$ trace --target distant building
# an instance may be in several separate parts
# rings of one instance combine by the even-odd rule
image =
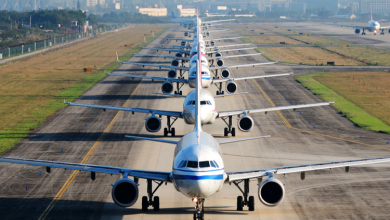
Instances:
[[[301,13],[305,13],[304,14],[306,13],[306,9],[307,7],[306,3],[305,3],[299,2],[301,3],[291,3],[289,6],[290,11]]]
[[[180,13],[178,13],[180,17],[189,17],[196,16],[197,12],[198,11],[194,8],[182,8],[178,9],[178,11]]]
[[[121,6],[120,8],[120,3],[115,3],[115,8],[116,10],[120,10]]]
[[[352,9],[352,13],[355,13],[359,11],[359,4],[360,6],[359,2],[350,2],[346,5]]]
[[[373,13],[389,13],[390,11],[390,0],[360,0],[360,12],[363,13],[370,13],[370,6],[372,9]]]
[[[338,0],[298,0],[293,0],[292,3],[292,4],[297,3],[306,3],[306,10],[311,9],[315,9],[319,10],[324,9],[331,12],[336,13],[338,12]]]
[[[160,17],[167,16],[167,8],[139,8],[139,13],[144,14],[146,14],[150,16]]]

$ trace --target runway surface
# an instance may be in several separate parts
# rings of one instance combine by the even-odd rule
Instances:
[[[138,202],[131,208],[122,208],[115,205],[111,197],[111,185],[121,177],[97,173],[97,180],[91,181],[89,172],[76,172],[54,168],[50,174],[45,173],[45,168],[0,163],[0,215],[2,219],[192,219],[194,204],[190,199],[177,192],[171,184],[161,186],[155,195],[160,197],[160,211],[141,212],[141,197],[146,195],[146,180],[140,180],[140,196]],[[327,106],[293,111],[270,112],[266,114],[252,114],[256,126],[251,132],[245,133],[237,131],[236,138],[271,134],[270,138],[227,144],[222,146],[226,171],[247,170],[280,166],[371,157],[390,156],[389,135],[367,131],[357,127],[331,107]],[[144,121],[149,115],[139,113],[108,111],[68,106],[54,115],[48,121],[3,156],[48,160],[116,166],[148,170],[171,171],[174,145],[125,139],[123,135],[145,135],[163,138],[163,130],[151,135],[144,127]],[[256,208],[254,212],[236,210],[236,197],[242,195],[234,185],[225,184],[223,189],[205,202],[205,219],[387,219],[390,214],[390,163],[353,167],[348,174],[342,169],[308,172],[303,182],[297,173],[278,177],[286,186],[286,197],[280,205],[274,208],[263,206],[257,197],[257,181],[250,181],[250,194],[256,197]],[[75,102],[181,111],[183,99],[155,95],[151,92],[160,92],[160,82],[133,80],[123,77],[108,76],[81,96]],[[238,81],[239,90],[249,94],[216,99],[217,111],[265,107],[318,102],[323,102],[290,76],[277,78]],[[231,69],[232,76],[256,75],[292,71],[289,65],[273,65],[275,66]],[[144,68],[131,65],[122,65],[114,73],[146,74],[152,76],[166,76],[167,71],[154,68]],[[215,124],[202,126],[204,130],[219,139],[226,139],[223,135],[224,122],[218,119]],[[262,56],[225,59],[226,65],[267,61]],[[181,119],[174,124],[177,137],[167,137],[176,140],[193,129],[193,125],[186,125]],[[171,60],[132,57],[131,61],[155,62],[169,64]],[[182,37],[182,33],[166,31],[162,36]],[[242,43],[238,39],[216,44]],[[182,94],[186,94],[191,90],[184,85]],[[223,37],[222,33],[214,33],[213,38]],[[139,53],[156,53],[150,50],[143,50]],[[152,43],[163,43],[162,39],[157,39]],[[211,87],[210,92],[215,93],[217,87]],[[315,70],[305,69],[305,74]],[[354,40],[361,35],[352,35]],[[168,54],[160,51],[155,54]],[[179,42],[169,41],[173,45]],[[167,122],[164,116],[163,125]]]

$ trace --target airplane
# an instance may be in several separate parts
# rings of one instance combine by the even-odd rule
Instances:
[[[288,73],[268,75],[249,76],[243,77],[236,77],[230,78],[230,73],[229,68],[250,67],[273,64],[277,63],[279,61],[273,62],[256,63],[248,64],[241,64],[224,66],[210,67],[205,65],[206,60],[202,58],[202,76],[202,84],[203,88],[209,88],[211,84],[215,84],[218,89],[217,94],[224,94],[222,83],[225,82],[226,84],[225,88],[227,92],[231,94],[236,92],[238,86],[234,81],[268,77],[272,77],[288,75],[292,75],[292,73]],[[178,78],[171,78],[146,76],[138,75],[116,74],[108,74],[111,75],[116,75],[133,78],[137,78],[153,80],[166,81],[161,85],[162,92],[167,94],[171,93],[174,89],[172,82],[177,83],[175,94],[182,94],[181,88],[184,84],[188,84],[191,88],[195,87],[196,70],[196,66],[187,67],[173,66],[144,63],[122,62],[124,64],[130,64],[144,66],[149,66],[161,68],[168,68],[168,76],[176,76],[176,70],[183,70],[188,71],[188,80],[182,77]],[[216,77],[211,78],[210,71],[215,71],[214,75],[218,76],[218,70],[222,70],[221,71],[222,78]]]
[[[368,21],[368,26],[351,25],[335,24],[325,24],[328,25],[333,25],[343,27],[350,27],[355,28],[355,33],[358,34],[360,33],[360,29],[362,29],[362,35],[366,35],[365,30],[369,31],[374,33],[375,36],[378,31],[381,31],[380,35],[385,35],[384,30],[389,29],[389,34],[390,32],[390,26],[387,26],[381,27],[378,21],[374,21],[373,19],[372,12],[372,8],[371,11],[370,21]]]
[[[195,97],[195,125],[193,131],[183,136],[179,141],[126,135],[126,138],[159,142],[175,145],[174,157],[171,172],[134,169],[123,167],[119,167],[51,161],[18,158],[0,157],[0,162],[12,163],[46,167],[46,171],[50,173],[52,168],[58,168],[91,172],[91,179],[96,180],[96,173],[122,175],[112,186],[111,195],[115,204],[122,207],[128,207],[134,205],[140,196],[138,187],[140,178],[147,180],[147,188],[148,196],[142,196],[142,211],[146,212],[151,205],[155,211],[160,211],[160,198],[154,195],[163,183],[172,183],[176,190],[192,200],[196,204],[193,220],[204,220],[204,207],[205,200],[223,189],[224,183],[235,184],[242,193],[242,196],[237,196],[236,209],[241,212],[244,206],[248,206],[249,211],[255,211],[255,201],[254,196],[249,196],[249,179],[256,179],[258,183],[258,198],[265,206],[274,207],[281,203],[286,193],[285,185],[275,176],[285,174],[300,173],[301,179],[305,179],[305,172],[344,167],[347,173],[352,166],[389,162],[390,157],[369,158],[353,160],[282,166],[270,168],[262,168],[254,170],[226,171],[225,168],[220,145],[224,144],[271,137],[265,136],[222,140],[218,141],[211,135],[203,131],[201,127],[200,93],[201,87],[201,70],[200,59],[197,63],[197,77]],[[157,187],[153,191],[153,182],[157,183]],[[241,181],[243,185],[243,191],[240,185]]]
[[[220,48],[231,47],[246,46],[252,44],[250,43],[244,43],[240,44],[226,45],[215,46],[211,46],[205,45],[205,48],[208,49],[212,48],[216,49]],[[167,44],[157,44],[149,43],[151,44],[147,44],[150,45],[164,47],[166,47],[181,48],[186,49],[192,49],[192,47],[190,46],[173,45]]]
[[[208,40],[204,40],[204,42],[210,42],[210,45],[213,46],[214,46],[216,41],[220,42],[221,40],[225,40],[238,39],[242,37],[230,37],[228,38],[219,38]],[[186,42],[193,42],[193,38],[191,41],[191,39],[175,38],[158,37],[157,38],[169,40],[175,40],[176,42],[178,41],[182,41],[181,44],[183,46],[184,46]],[[199,35],[201,36],[203,35]],[[203,37],[199,37],[201,38]]]
[[[238,116],[237,125],[238,129],[243,132],[248,132],[252,129],[254,124],[253,119],[248,115],[252,113],[265,113],[273,111],[286,110],[290,109],[294,110],[301,108],[324,106],[329,105],[334,102],[329,102],[305,104],[294,105],[274,107],[270,107],[251,109],[244,109],[228,111],[216,111],[215,101],[214,98],[219,97],[223,97],[229,95],[237,95],[246,93],[222,94],[218,94],[214,97],[209,91],[202,89],[200,94],[201,100],[202,124],[210,124],[214,123],[216,119],[220,118],[229,126],[224,128],[224,136],[228,136],[228,133],[235,137],[235,128],[233,127],[232,116]],[[185,98],[183,105],[183,111],[180,112],[174,111],[137,108],[132,108],[117,106],[100,105],[66,102],[64,103],[73,106],[94,108],[106,110],[113,110],[144,113],[151,114],[145,121],[145,127],[148,132],[158,132],[161,128],[161,116],[167,116],[167,126],[164,130],[164,136],[170,135],[175,136],[175,129],[171,127],[178,118],[183,118],[186,124],[193,124],[195,120],[194,103],[195,92],[191,91],[188,95],[174,94],[176,95],[167,94],[172,96]],[[261,78],[287,75],[290,73],[285,73],[281,74],[275,74],[263,75]],[[115,76],[125,76],[122,74],[108,74]],[[154,93],[161,95],[168,95],[163,93]],[[171,123],[170,118],[172,117],[174,121]],[[240,79],[244,79],[248,77],[240,77]]]

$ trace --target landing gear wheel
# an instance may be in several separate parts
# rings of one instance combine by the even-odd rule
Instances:
[[[155,196],[154,199],[153,203],[154,211],[159,211],[160,209],[159,205],[160,205],[159,201],[159,197],[157,196]]]
[[[182,91],[180,91],[179,94],[182,95]]]
[[[223,96],[224,92],[224,91],[222,91],[221,93]]]
[[[174,91],[175,96],[177,93],[177,91]]]
[[[220,95],[219,91],[216,91],[216,95]]]
[[[248,206],[249,210],[250,211],[254,211],[255,209],[255,201],[254,196],[249,196]]]
[[[235,135],[235,128],[232,128],[232,132],[231,133],[234,138]]]
[[[164,137],[167,137],[168,136],[168,132],[167,128],[164,128]]]
[[[243,197],[241,196],[237,196],[237,211],[242,211],[243,209],[243,204],[244,206],[243,201]]]
[[[226,126],[224,129],[224,136],[228,136],[228,128]]]
[[[142,211],[145,212],[148,210],[148,205],[149,207],[148,200],[147,196],[143,196],[142,199]]]
[[[171,131],[171,136],[174,137],[175,135],[175,128],[172,128]]]

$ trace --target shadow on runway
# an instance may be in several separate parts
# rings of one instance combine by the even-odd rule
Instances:
[[[134,80],[125,80],[109,81],[102,81],[101,84],[119,84],[117,85],[124,84],[139,84],[141,81],[141,79],[134,78]],[[154,80],[156,81],[148,80],[147,79],[141,82],[144,84],[161,84],[165,81],[161,80]],[[131,77],[126,77],[129,78]]]
[[[164,202],[161,200],[160,207],[160,211],[153,211],[153,207],[149,207],[148,211],[144,212],[139,208],[123,208],[118,206],[113,203],[109,203],[94,201],[87,201],[67,200],[59,199],[47,217],[51,219],[99,219],[104,216],[107,217],[111,216],[114,217],[141,214],[148,218],[147,215],[188,215],[188,219],[192,218],[193,214],[195,211],[194,207],[164,208]],[[0,213],[1,219],[38,219],[43,213],[53,199],[51,198],[9,198],[0,198]],[[236,211],[234,206],[214,206],[208,207],[206,202],[205,209],[205,217],[207,218],[209,214],[219,215],[224,214],[239,216],[248,215],[248,211]],[[141,203],[139,198],[137,203]]]

